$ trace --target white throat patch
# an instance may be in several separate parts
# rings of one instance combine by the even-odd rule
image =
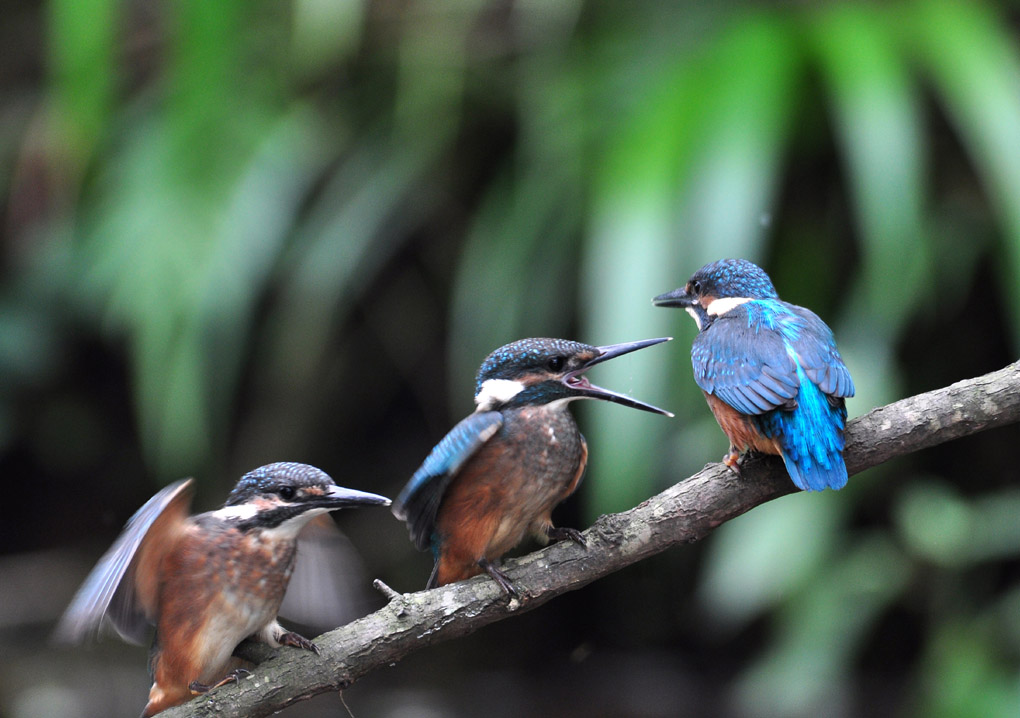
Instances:
[[[501,379],[487,379],[482,385],[475,397],[475,402],[479,411],[488,411],[499,405],[503,404],[509,401],[524,389],[525,385],[518,381]]]
[[[327,508],[313,508],[284,521],[279,525],[273,528],[263,530],[263,536],[272,540],[295,540],[301,531],[311,519],[317,516],[328,512]]]
[[[720,316],[730,311],[736,307],[753,300],[751,298],[745,297],[726,297],[713,300],[706,308],[708,314],[714,316]]]
[[[703,329],[700,315],[691,307],[685,307],[685,310],[695,321],[699,331]]]

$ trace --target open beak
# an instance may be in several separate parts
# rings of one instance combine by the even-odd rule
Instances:
[[[692,307],[697,303],[697,299],[686,293],[685,288],[681,287],[672,291],[656,296],[652,301],[655,306],[670,307]]]
[[[343,508],[357,506],[379,505],[387,506],[391,503],[389,499],[380,495],[354,490],[334,485],[329,487],[328,492],[322,497],[322,503],[329,508]]]
[[[568,373],[562,380],[572,391],[576,395],[584,397],[609,401],[634,408],[671,417],[672,413],[622,394],[593,385],[582,375],[591,367],[605,361],[640,349],[671,340],[671,337],[665,337],[597,347],[598,355],[578,369]]]

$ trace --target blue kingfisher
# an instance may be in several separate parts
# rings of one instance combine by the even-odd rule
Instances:
[[[724,259],[706,265],[692,275],[685,286],[654,298],[656,306],[683,307],[699,326],[691,351],[695,380],[732,446],[723,461],[737,471],[739,456],[750,450],[781,456],[793,483],[802,490],[841,489],[849,479],[842,455],[846,417],[845,398],[854,396],[854,383],[838,351],[831,330],[814,312],[779,299],[770,277],[758,266],[744,259]]]
[[[322,470],[300,463],[275,463],[253,470],[239,480],[221,509],[189,517],[193,487],[191,478],[166,486],[141,507],[128,522],[121,535],[88,576],[59,623],[55,635],[59,641],[78,642],[97,634],[107,619],[124,639],[141,644],[151,623],[157,627],[149,660],[153,683],[142,717],[151,716],[220,684],[236,680],[238,672],[228,672],[233,651],[248,636],[275,646],[285,645],[318,652],[314,643],[300,635],[283,629],[276,618],[295,565],[298,534],[315,517],[340,508],[369,505],[390,505],[386,497],[339,487]]]
[[[494,563],[529,535],[540,541],[570,539],[584,546],[579,530],[554,527],[550,512],[577,489],[586,468],[588,448],[567,406],[577,399],[598,399],[672,417],[672,413],[592,384],[582,375],[590,368],[609,359],[669,340],[662,338],[598,347],[563,339],[533,338],[516,341],[492,352],[480,366],[475,387],[476,411],[456,425],[435,447],[398,496],[392,510],[397,517],[407,522],[412,540],[419,550],[431,549],[436,562],[427,586],[432,588],[487,572],[511,598],[518,595],[514,586]]]

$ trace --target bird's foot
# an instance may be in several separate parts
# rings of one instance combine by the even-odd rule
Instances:
[[[546,530],[546,534],[548,538],[554,541],[560,541],[569,539],[583,548],[587,548],[587,543],[580,530],[570,528],[549,526]]]
[[[520,599],[519,593],[512,583],[509,578],[492,563],[486,559],[483,558],[478,560],[478,565],[485,570],[488,575],[495,580],[506,594],[509,599]]]
[[[318,647],[310,640],[294,632],[288,631],[280,635],[278,639],[279,644],[311,651],[318,655],[319,651]]]
[[[203,684],[197,681],[192,681],[189,685],[190,692],[195,695],[200,695],[206,693],[211,690],[231,683],[236,683],[240,678],[250,676],[251,672],[243,668],[238,668],[229,672],[219,681],[212,685]]]
[[[729,452],[723,457],[722,462],[736,474],[741,475],[740,453],[735,447],[731,446]]]

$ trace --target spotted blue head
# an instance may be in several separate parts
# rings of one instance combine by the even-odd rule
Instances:
[[[530,338],[516,341],[494,351],[483,361],[476,378],[475,400],[479,411],[491,411],[530,405],[540,405],[585,398],[600,399],[651,412],[671,416],[670,412],[621,394],[591,384],[583,374],[592,367],[609,359],[670,340],[667,337],[598,347],[561,339],[545,338]]]
[[[250,515],[236,511],[227,513],[238,516],[254,517],[253,526],[267,526],[313,510],[321,511],[364,505],[386,505],[390,503],[386,497],[337,486],[329,475],[314,466],[292,462],[278,462],[257,468],[242,477],[228,496],[225,507],[252,507]]]
[[[707,328],[715,317],[744,302],[763,299],[777,299],[778,295],[770,278],[759,266],[745,259],[724,259],[704,265],[692,275],[685,286],[655,297],[652,302],[657,306],[684,308],[695,320],[701,330]]]

